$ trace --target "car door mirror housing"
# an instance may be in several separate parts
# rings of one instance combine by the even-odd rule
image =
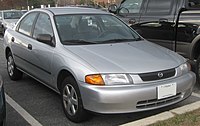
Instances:
[[[36,38],[36,40],[49,45],[52,46],[54,46],[54,43],[52,42],[53,38],[51,35],[47,34],[38,34]]]
[[[186,3],[185,1],[185,7],[183,7],[187,10],[199,10],[200,5],[198,3],[192,2],[187,1]]]
[[[109,6],[108,9],[109,12],[112,13],[116,14],[117,12],[118,7],[117,6],[116,4],[113,4]]]
[[[0,17],[0,20],[2,20],[2,17]]]
[[[124,14],[128,14],[129,12],[130,11],[126,8],[122,7],[121,9],[120,7],[119,14],[123,15]]]

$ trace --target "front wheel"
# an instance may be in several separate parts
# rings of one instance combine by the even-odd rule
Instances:
[[[62,84],[61,94],[62,104],[64,112],[68,119],[74,122],[81,122],[87,120],[89,115],[85,109],[83,107],[82,101],[79,89],[77,84],[73,77],[68,77],[66,78],[65,78]]]
[[[4,27],[2,30],[2,35],[4,35],[6,30]]]
[[[11,53],[8,54],[7,63],[7,68],[8,74],[11,79],[12,80],[16,80],[14,81],[21,79],[23,75],[23,73],[19,70],[17,69],[15,64],[14,61],[13,57]]]

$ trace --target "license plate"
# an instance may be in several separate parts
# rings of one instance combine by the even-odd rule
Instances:
[[[176,90],[177,86],[176,83],[170,83],[172,84],[167,84],[158,86],[157,89],[157,93],[158,99],[162,99],[170,97],[176,95]]]

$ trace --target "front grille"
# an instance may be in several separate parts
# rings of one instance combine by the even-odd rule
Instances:
[[[167,69],[169,70],[159,71],[149,73],[145,73],[139,74],[139,75],[143,81],[151,81],[163,79],[173,77],[175,74],[175,69]]]
[[[173,96],[168,98],[157,100],[159,99],[154,99],[142,101],[139,101],[136,106],[136,108],[140,109],[144,109],[148,108],[155,107],[163,105],[170,103],[171,103],[178,100],[182,98],[182,94],[180,93],[179,93],[175,96]]]

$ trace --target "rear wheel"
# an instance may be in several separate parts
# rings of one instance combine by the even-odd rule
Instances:
[[[8,74],[12,81],[13,80],[18,80],[22,78],[23,74],[22,72],[17,69],[15,64],[14,61],[13,57],[10,51],[7,58],[7,68]]]
[[[62,84],[61,94],[62,104],[64,112],[68,119],[74,122],[81,122],[87,120],[89,116],[88,112],[83,108],[82,100],[81,97],[79,89],[77,84],[73,77],[69,77],[65,78]]]

